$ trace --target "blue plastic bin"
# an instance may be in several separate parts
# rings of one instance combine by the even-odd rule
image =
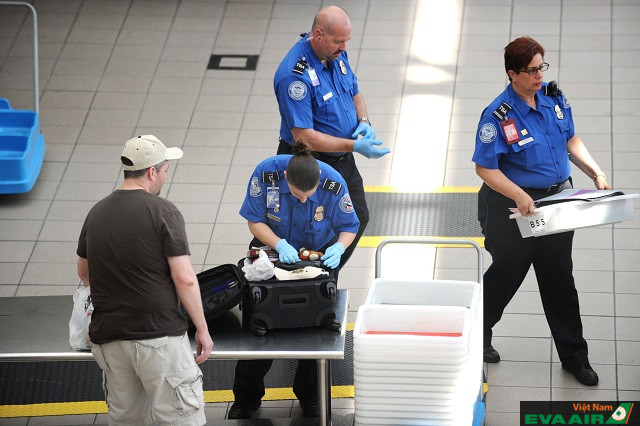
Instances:
[[[38,114],[32,111],[11,109],[6,99],[0,99],[0,194],[11,194],[29,192],[33,187],[41,169],[44,158],[45,148],[45,142],[39,128]]]

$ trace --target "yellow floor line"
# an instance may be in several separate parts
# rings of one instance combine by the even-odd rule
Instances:
[[[62,415],[93,414],[98,414],[107,413],[107,408],[104,401],[83,401],[79,402],[46,403],[19,405],[8,405],[0,406],[0,418],[49,416]],[[288,388],[267,388],[263,401],[283,400],[293,400],[297,398],[290,387]],[[204,392],[204,399],[206,403],[219,403],[230,402],[234,400],[233,394],[232,390],[212,390]],[[354,386],[332,386],[332,398],[350,398],[354,397]]]

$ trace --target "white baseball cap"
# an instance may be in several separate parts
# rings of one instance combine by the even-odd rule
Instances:
[[[121,157],[124,171],[133,171],[142,170],[159,164],[166,160],[176,160],[182,158],[184,152],[178,147],[167,148],[159,139],[152,135],[142,135],[128,140],[125,144]],[[130,161],[131,165],[128,164]]]

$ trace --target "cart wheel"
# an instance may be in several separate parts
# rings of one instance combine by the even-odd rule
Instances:
[[[260,336],[264,336],[267,332],[267,327],[265,323],[260,320],[256,320],[251,323],[250,328],[253,334]]]
[[[324,325],[330,329],[335,331],[339,331],[341,327],[341,323],[336,319],[335,314],[328,314],[323,318],[322,323]]]

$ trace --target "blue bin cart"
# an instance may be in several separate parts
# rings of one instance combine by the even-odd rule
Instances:
[[[43,163],[45,150],[45,142],[39,127],[39,117],[35,112],[26,110],[14,110],[10,108],[0,109],[0,194],[11,194],[28,192],[32,189],[39,174]],[[9,103],[4,99],[0,99],[0,106]]]
[[[29,192],[33,187],[38,177],[42,167],[46,146],[39,124],[38,50],[37,27],[37,15],[33,6],[27,2],[0,0],[0,6],[21,6],[26,7],[31,11],[33,20],[34,107],[34,111],[12,109],[9,100],[0,97],[0,194],[12,194]]]

